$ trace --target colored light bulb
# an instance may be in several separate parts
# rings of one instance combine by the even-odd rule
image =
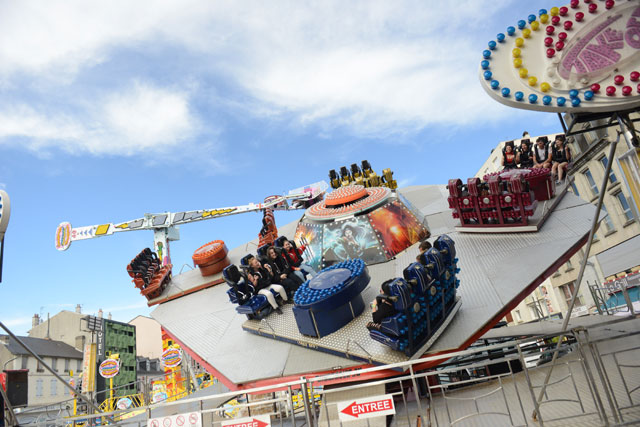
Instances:
[[[494,89],[498,89],[499,87],[499,81],[495,80],[492,80],[490,84],[493,90]]]
[[[541,82],[540,88],[542,92],[548,92],[551,88],[550,84],[547,82],[543,82],[542,84]]]
[[[572,106],[576,107],[580,105],[581,101],[580,99],[576,97],[577,98],[572,98],[571,101]]]
[[[557,105],[561,107],[565,105],[566,101],[566,98],[562,97],[558,97],[556,100]]]
[[[529,103],[533,104],[537,102],[538,96],[535,94],[530,94],[528,98],[529,102]]]
[[[590,86],[591,91],[595,92],[593,93],[598,93],[600,89],[600,85],[596,83],[595,83]]]
[[[584,92],[584,96],[585,100],[591,100],[594,96],[594,92],[590,91],[592,90],[588,90]]]
[[[522,30],[522,34],[524,38],[529,38],[531,33],[531,30],[528,28],[526,28]]]
[[[522,78],[526,78],[528,75],[528,70],[525,68],[521,68],[519,71],[519,76]]]
[[[621,75],[616,75],[614,78],[614,82],[616,85],[620,85],[623,84],[624,80],[624,77]]]
[[[554,33],[555,29],[555,27],[551,26],[547,26],[546,28],[546,32],[548,35],[552,35]]]
[[[537,19],[536,15],[532,14],[528,15],[528,19],[527,17],[529,23],[530,23],[536,20]]]
[[[513,61],[514,68],[520,68],[522,65],[522,59],[520,58],[515,58]]]
[[[632,91],[632,90],[631,86],[624,86],[622,89],[622,93],[624,96],[628,96],[631,95]]]
[[[584,18],[584,13],[580,12],[577,12],[575,16],[575,20],[578,22],[581,22]]]
[[[514,58],[519,58],[521,54],[521,50],[519,48],[515,48],[512,50],[512,54]]]
[[[518,101],[522,101],[524,97],[524,96],[523,92],[520,91],[516,91],[514,95],[516,100]]]
[[[634,71],[630,73],[630,80],[634,82],[639,80],[640,78],[640,72],[636,71]]]
[[[534,21],[530,23],[531,28],[533,31],[537,31],[539,29],[539,25],[540,25],[538,21]]]
[[[559,41],[563,41],[566,40],[567,36],[567,33],[565,32],[560,32],[559,34],[558,32],[558,37]]]
[[[491,51],[489,50],[484,50],[483,53],[483,57],[486,59],[490,58],[491,54]]]
[[[515,33],[515,27],[511,26],[507,27],[507,33],[509,36],[513,36]]]
[[[546,37],[545,36],[544,41],[545,46],[549,47],[550,46],[553,44],[553,38],[551,37]]]
[[[510,94],[510,89],[508,88],[503,88],[501,91],[503,97],[508,97]]]
[[[567,15],[568,11],[568,8],[564,6],[559,8],[559,14],[560,16],[564,16]]]
[[[575,8],[579,7],[579,0],[571,0],[570,4],[571,8]]]
[[[490,62],[488,60],[484,60],[482,61],[481,62],[481,68],[485,70],[489,68]]]
[[[537,84],[537,78],[534,76],[530,76],[528,79],[528,84],[533,87],[534,86]]]
[[[542,99],[544,105],[549,105],[551,103],[552,99],[552,97],[548,95],[544,95]]]
[[[571,30],[573,25],[572,21],[571,21],[568,20],[563,23],[563,27],[566,31],[570,31]]]
[[[497,41],[501,43],[505,40],[505,34],[503,33],[498,33],[496,37]]]
[[[552,7],[549,12],[551,16],[557,16],[559,13],[559,8],[557,7]]]
[[[579,90],[573,89],[569,91],[569,94],[570,98],[574,98],[578,96],[579,92],[577,91]]]
[[[560,22],[561,18],[558,16],[553,16],[551,19],[551,21],[552,25],[557,26]]]
[[[549,17],[550,16],[546,14],[542,14],[541,16],[540,14],[540,21],[542,24],[546,24],[548,21]]]
[[[557,51],[561,51],[564,47],[564,42],[560,41],[559,41],[555,43],[555,47]]]
[[[588,9],[590,13],[596,13],[597,9],[597,4],[593,3],[591,3],[590,5],[589,3]]]
[[[613,86],[609,86],[606,88],[606,92],[607,96],[614,96],[616,92],[616,88]]]
[[[522,47],[524,44],[524,39],[519,37],[520,38],[516,38],[515,43],[516,46],[518,47]]]
[[[545,15],[547,14],[547,10],[545,9],[540,9],[538,13],[539,13],[539,16]]]
[[[492,72],[490,71],[485,71],[483,74],[485,80],[490,80],[492,77]]]
[[[517,23],[518,28],[521,29],[525,28],[526,24],[526,21],[522,20],[519,20]]]
[[[491,41],[488,42],[488,46],[490,50],[494,50],[495,49],[497,45],[496,41],[491,40]]]
[[[607,0],[605,3],[605,7],[606,9],[610,9],[614,7],[615,3],[615,1],[613,0]]]

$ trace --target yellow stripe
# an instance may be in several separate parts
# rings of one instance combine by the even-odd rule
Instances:
[[[110,224],[102,224],[104,225],[99,225],[96,230],[95,235],[103,235],[107,233],[109,229]]]

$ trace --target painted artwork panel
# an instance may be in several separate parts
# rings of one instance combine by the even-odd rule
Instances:
[[[428,236],[428,231],[426,227],[419,222],[415,215],[408,210],[400,201],[394,201],[368,214],[370,222],[378,237],[382,243],[387,256],[390,258]]]
[[[381,247],[374,231],[371,227],[366,216],[361,216],[346,220],[338,221],[324,225],[323,246],[323,268],[348,259],[361,258],[367,265],[383,262],[387,260],[384,251]]]
[[[313,269],[317,271],[321,268],[322,256],[322,236],[323,230],[321,225],[301,222],[297,226],[294,238],[295,243],[300,247],[304,244],[305,248],[303,255],[304,262],[310,265]]]

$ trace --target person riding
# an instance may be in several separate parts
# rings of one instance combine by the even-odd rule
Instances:
[[[533,168],[544,168],[551,169],[551,163],[550,154],[548,148],[545,137],[540,137],[536,139],[536,144],[533,150],[534,154],[533,160],[534,162]]]
[[[426,251],[432,247],[431,243],[427,240],[430,236],[430,232],[426,239],[424,239],[420,242],[419,249],[419,253],[416,257],[416,259],[419,263],[421,260],[421,255],[425,253]]]
[[[304,281],[306,276],[311,277],[316,274],[315,270],[308,264],[304,263],[302,255],[307,246],[303,245],[296,247],[286,238],[283,241],[283,253],[289,262],[295,274]]]
[[[571,160],[571,153],[568,146],[565,143],[565,136],[561,134],[557,135],[552,148],[551,159],[552,157],[552,176],[556,177],[557,182],[561,182],[565,176],[568,168],[568,164]]]
[[[267,263],[271,267],[272,277],[272,283],[282,285],[286,290],[288,295],[293,295],[293,294],[303,282],[299,277],[295,275],[287,262],[282,255],[279,254],[273,246],[269,246],[266,251]]]
[[[394,305],[395,297],[391,296],[389,285],[393,282],[393,278],[382,283],[380,290],[380,293],[372,303],[372,322],[368,322],[367,326],[368,330],[375,329],[379,330],[383,320],[396,314],[397,311]]]
[[[502,165],[505,170],[514,169],[517,167],[516,158],[516,154],[514,148],[514,141],[509,141],[505,143],[505,147],[503,151]]]
[[[522,139],[519,152],[517,153],[517,157],[516,161],[522,169],[531,168],[534,166],[534,157],[532,149],[531,151],[530,139]]]
[[[249,268],[247,272],[247,276],[251,283],[252,283],[258,294],[264,295],[271,306],[277,313],[282,314],[280,307],[279,307],[271,290],[275,290],[280,295],[285,302],[288,298],[286,292],[283,286],[272,283],[272,279],[271,266],[267,264],[264,267],[255,256],[250,256],[247,261]]]

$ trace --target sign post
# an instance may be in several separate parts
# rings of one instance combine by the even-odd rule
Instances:
[[[8,226],[11,211],[10,208],[10,200],[8,194],[4,191],[0,189],[0,284],[2,281],[2,269],[4,246],[4,236]]]
[[[104,360],[99,367],[99,372],[102,377],[106,379],[108,377],[110,386],[109,401],[109,405],[108,403],[109,412],[113,411],[113,396],[114,392],[113,387],[113,379],[119,372],[119,354],[112,354],[109,359]]]
[[[395,408],[392,394],[388,394],[386,395],[378,396],[362,399],[343,401],[337,403],[338,414],[341,422],[350,421],[381,416],[391,415],[395,414]]]

